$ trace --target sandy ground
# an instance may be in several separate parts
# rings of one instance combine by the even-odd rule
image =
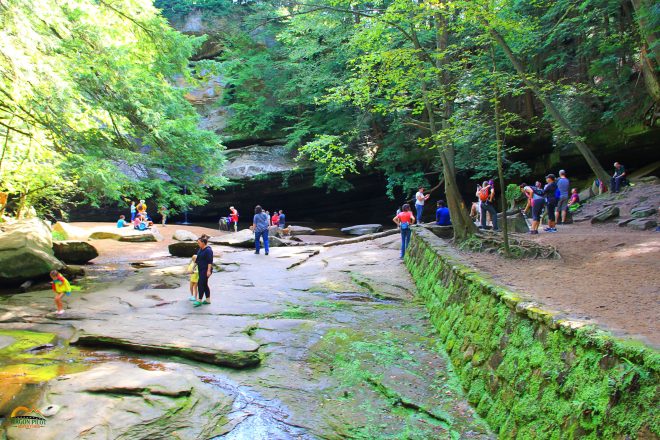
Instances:
[[[587,221],[570,225],[558,226],[559,232],[554,234],[542,233],[533,239],[545,244],[555,246],[563,258],[557,261],[537,260],[523,262],[505,259],[496,255],[461,253],[463,258],[477,268],[489,274],[497,281],[556,310],[569,313],[573,316],[596,323],[618,335],[632,336],[658,348],[660,343],[660,233],[653,231],[635,231],[612,223],[593,225]],[[625,199],[615,201],[622,209],[621,218],[627,218],[630,207],[638,203],[640,198],[646,203],[656,203],[660,193],[660,184],[647,188],[639,188],[625,195]],[[592,214],[604,203],[613,202],[607,199],[585,206],[583,214]]]

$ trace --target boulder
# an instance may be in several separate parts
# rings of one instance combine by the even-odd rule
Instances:
[[[168,247],[169,252],[172,256],[189,258],[196,254],[199,249],[197,242],[185,241],[181,241],[170,244]]]
[[[439,237],[445,239],[449,239],[453,238],[453,226],[442,226],[434,224],[430,224],[425,226],[429,230]]]
[[[89,237],[89,232],[83,229],[69,224],[61,221],[59,221],[53,225],[52,230],[60,234],[64,240],[87,240]]]
[[[657,225],[657,221],[653,219],[649,218],[642,219],[638,219],[631,221],[628,225],[631,229],[638,230],[647,230],[655,228]]]
[[[521,233],[526,233],[529,231],[529,227],[525,219],[519,211],[514,213],[507,213],[507,220],[508,232]],[[502,214],[498,212],[498,226],[502,224]]]
[[[626,226],[635,219],[631,218],[627,219],[621,220],[616,224],[620,227],[624,227]]]
[[[604,222],[619,216],[619,208],[616,206],[610,206],[598,212],[591,219],[591,223],[593,224],[601,222]]]
[[[163,240],[163,238],[159,231],[155,227],[150,230],[140,231],[134,230],[128,233],[122,235],[119,239],[120,242],[131,242],[135,243],[146,242],[158,242]]]
[[[189,231],[185,230],[176,230],[173,235],[172,237],[174,240],[181,241],[189,241],[196,242],[198,237],[197,236],[197,235]]]
[[[313,235],[317,232],[313,229],[308,227],[305,227],[292,225],[287,227],[289,231],[289,235],[293,236],[300,235]]]
[[[53,248],[55,256],[62,261],[68,264],[84,264],[95,258],[99,255],[97,249],[88,242],[84,241],[66,240],[64,241],[58,241],[53,243]]]
[[[209,243],[219,245],[237,247],[241,247],[248,248],[254,246],[254,234],[250,229],[245,229],[236,233],[232,233],[220,236],[212,237],[209,239]]]
[[[95,231],[90,234],[89,239],[92,240],[110,239],[111,240],[119,240],[122,236],[123,235],[118,232],[102,231]]]
[[[653,216],[657,214],[657,208],[647,205],[641,205],[632,208],[630,212],[630,216],[636,219],[640,219],[649,217]]]
[[[590,187],[579,192],[578,194],[580,201],[580,203],[583,203],[588,200],[594,196],[594,192]]]
[[[45,222],[39,219],[32,219],[22,220],[0,227],[0,276],[0,283],[18,284],[31,279],[45,276],[52,270],[61,270],[65,265],[54,256],[51,229]]]
[[[383,229],[382,225],[378,224],[366,224],[364,225],[358,225],[342,228],[341,232],[348,235],[355,235],[357,236],[370,234],[374,233],[381,232]]]

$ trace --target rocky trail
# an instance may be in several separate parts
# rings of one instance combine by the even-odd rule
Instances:
[[[366,242],[331,247],[303,246],[273,249],[269,257],[244,250],[213,246],[219,271],[211,277],[212,304],[194,309],[188,300],[187,259],[167,257],[155,243],[138,261],[129,250],[142,244],[125,242],[122,254],[102,252],[95,265],[89,267],[84,291],[74,292],[62,317],[53,316],[52,296],[47,290],[0,297],[0,375],[13,385],[1,391],[0,408],[4,414],[18,403],[40,409],[47,417],[45,428],[25,430],[3,424],[9,439],[123,438],[328,439],[351,438],[495,438],[467,403],[429,323],[425,307],[414,299],[412,279],[398,258],[398,236],[389,236]],[[34,341],[34,335],[50,335],[48,342]]]

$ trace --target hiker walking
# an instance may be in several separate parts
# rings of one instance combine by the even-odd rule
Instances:
[[[410,205],[406,203],[402,207],[402,211],[393,218],[393,222],[400,228],[401,234],[401,247],[400,258],[403,259],[407,248],[409,244],[411,235],[411,227],[414,221],[415,223],[415,218],[410,209]]]
[[[269,255],[269,216],[265,213],[260,205],[255,206],[255,215],[254,215],[252,228],[254,232],[255,236],[255,254],[260,254],[260,244],[261,238],[263,238],[265,253],[265,255]]]

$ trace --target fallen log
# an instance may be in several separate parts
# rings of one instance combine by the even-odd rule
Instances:
[[[328,247],[340,245],[345,245],[357,243],[376,239],[385,237],[399,233],[399,229],[393,229],[387,231],[371,234],[369,234],[353,238],[337,240],[323,244],[324,247]]]

